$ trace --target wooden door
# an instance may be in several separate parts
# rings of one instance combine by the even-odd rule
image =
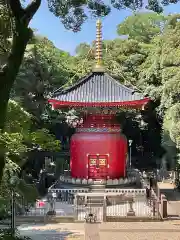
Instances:
[[[91,179],[106,179],[107,177],[107,170],[108,160],[108,156],[106,155],[89,155],[88,160],[88,178]]]

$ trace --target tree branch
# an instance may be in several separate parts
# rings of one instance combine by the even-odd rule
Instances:
[[[18,22],[21,18],[22,18],[24,14],[24,10],[21,5],[20,0],[9,0],[8,2],[13,15]]]
[[[39,8],[41,4],[41,0],[32,0],[30,4],[26,7],[24,11],[25,11],[25,13],[24,17],[27,24],[29,24],[29,23],[33,17],[36,12]]]

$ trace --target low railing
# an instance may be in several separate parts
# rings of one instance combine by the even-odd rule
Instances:
[[[119,220],[124,218],[143,219],[160,219],[158,208],[159,206],[157,200],[153,197],[146,200],[146,195],[140,195],[137,193],[130,194],[110,193],[90,193],[84,194],[79,192],[75,197],[75,205],[74,203],[76,219],[79,221],[83,221],[84,217],[89,213],[95,214],[98,221],[104,221]]]
[[[153,191],[150,199],[146,199],[146,189],[107,189],[103,192],[90,192],[86,189],[80,189],[49,189],[49,191],[57,193],[54,197],[50,198],[44,207],[34,208],[32,207],[29,211],[22,215],[24,217],[33,217],[48,216],[48,212],[53,209],[55,210],[56,216],[71,217],[79,221],[84,221],[85,216],[89,212],[94,212],[97,216],[98,221],[108,221],[114,219],[118,219],[131,217],[135,218],[144,219],[142,218],[160,219],[161,217],[159,203],[158,199]]]
[[[26,212],[22,215],[20,216],[45,216],[47,212],[47,207],[40,207],[38,208],[30,208],[29,211]]]
[[[107,188],[103,191],[105,191],[105,193],[99,193],[102,194],[109,193],[113,193],[117,194],[119,193],[123,194],[125,193],[132,194],[145,195],[146,193],[146,189],[125,189],[111,188]],[[88,193],[89,191],[89,189],[85,188],[78,188],[66,189],[62,189],[58,188],[60,189],[49,189],[49,193],[64,193],[71,194],[84,193]]]
[[[138,181],[137,180],[136,176],[130,176],[127,178],[114,179],[112,180],[113,179],[103,180],[101,182],[102,184],[106,184],[108,186],[119,185],[123,185],[134,184]],[[61,177],[60,175],[59,181],[64,183],[68,183],[76,185],[85,185],[94,184],[96,181],[92,179],[87,179],[73,178],[70,176],[66,176],[62,175]],[[52,186],[51,188],[53,188]],[[55,184],[54,185],[55,187]]]
[[[154,189],[151,189],[151,196],[149,200],[149,205],[152,207],[154,215],[155,214],[157,214],[158,218],[162,219],[161,205],[161,201],[160,203],[159,198],[155,192]]]
[[[86,188],[72,188],[66,189],[57,188],[53,189],[49,189],[48,192],[51,193],[69,193],[74,194],[80,192],[84,193],[90,191]]]
[[[132,194],[145,195],[146,193],[146,189],[115,189],[111,188],[113,189],[105,189],[105,192],[108,193],[123,193],[121,194],[127,193]]]

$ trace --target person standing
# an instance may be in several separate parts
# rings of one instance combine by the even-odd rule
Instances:
[[[154,185],[154,181],[153,177],[150,177],[149,184],[150,182],[150,189],[152,189]]]
[[[146,199],[147,205],[149,205],[150,195],[150,190],[147,186],[146,189]]]

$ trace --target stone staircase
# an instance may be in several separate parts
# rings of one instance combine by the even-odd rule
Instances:
[[[99,180],[95,181],[94,180],[94,184],[91,184],[89,187],[89,191],[95,193],[101,193],[105,192],[106,186],[103,182],[100,181],[102,180],[97,181]]]
[[[86,206],[90,208],[97,207],[103,207],[104,201],[104,197],[103,196],[99,196],[91,195],[93,196],[89,196],[87,197]]]
[[[103,193],[104,193],[106,188],[105,184],[101,183],[100,181],[96,181],[94,184],[90,185],[89,190],[89,191],[93,194],[87,197],[87,201],[86,202],[87,206],[92,207],[102,207],[104,203],[104,198]]]

